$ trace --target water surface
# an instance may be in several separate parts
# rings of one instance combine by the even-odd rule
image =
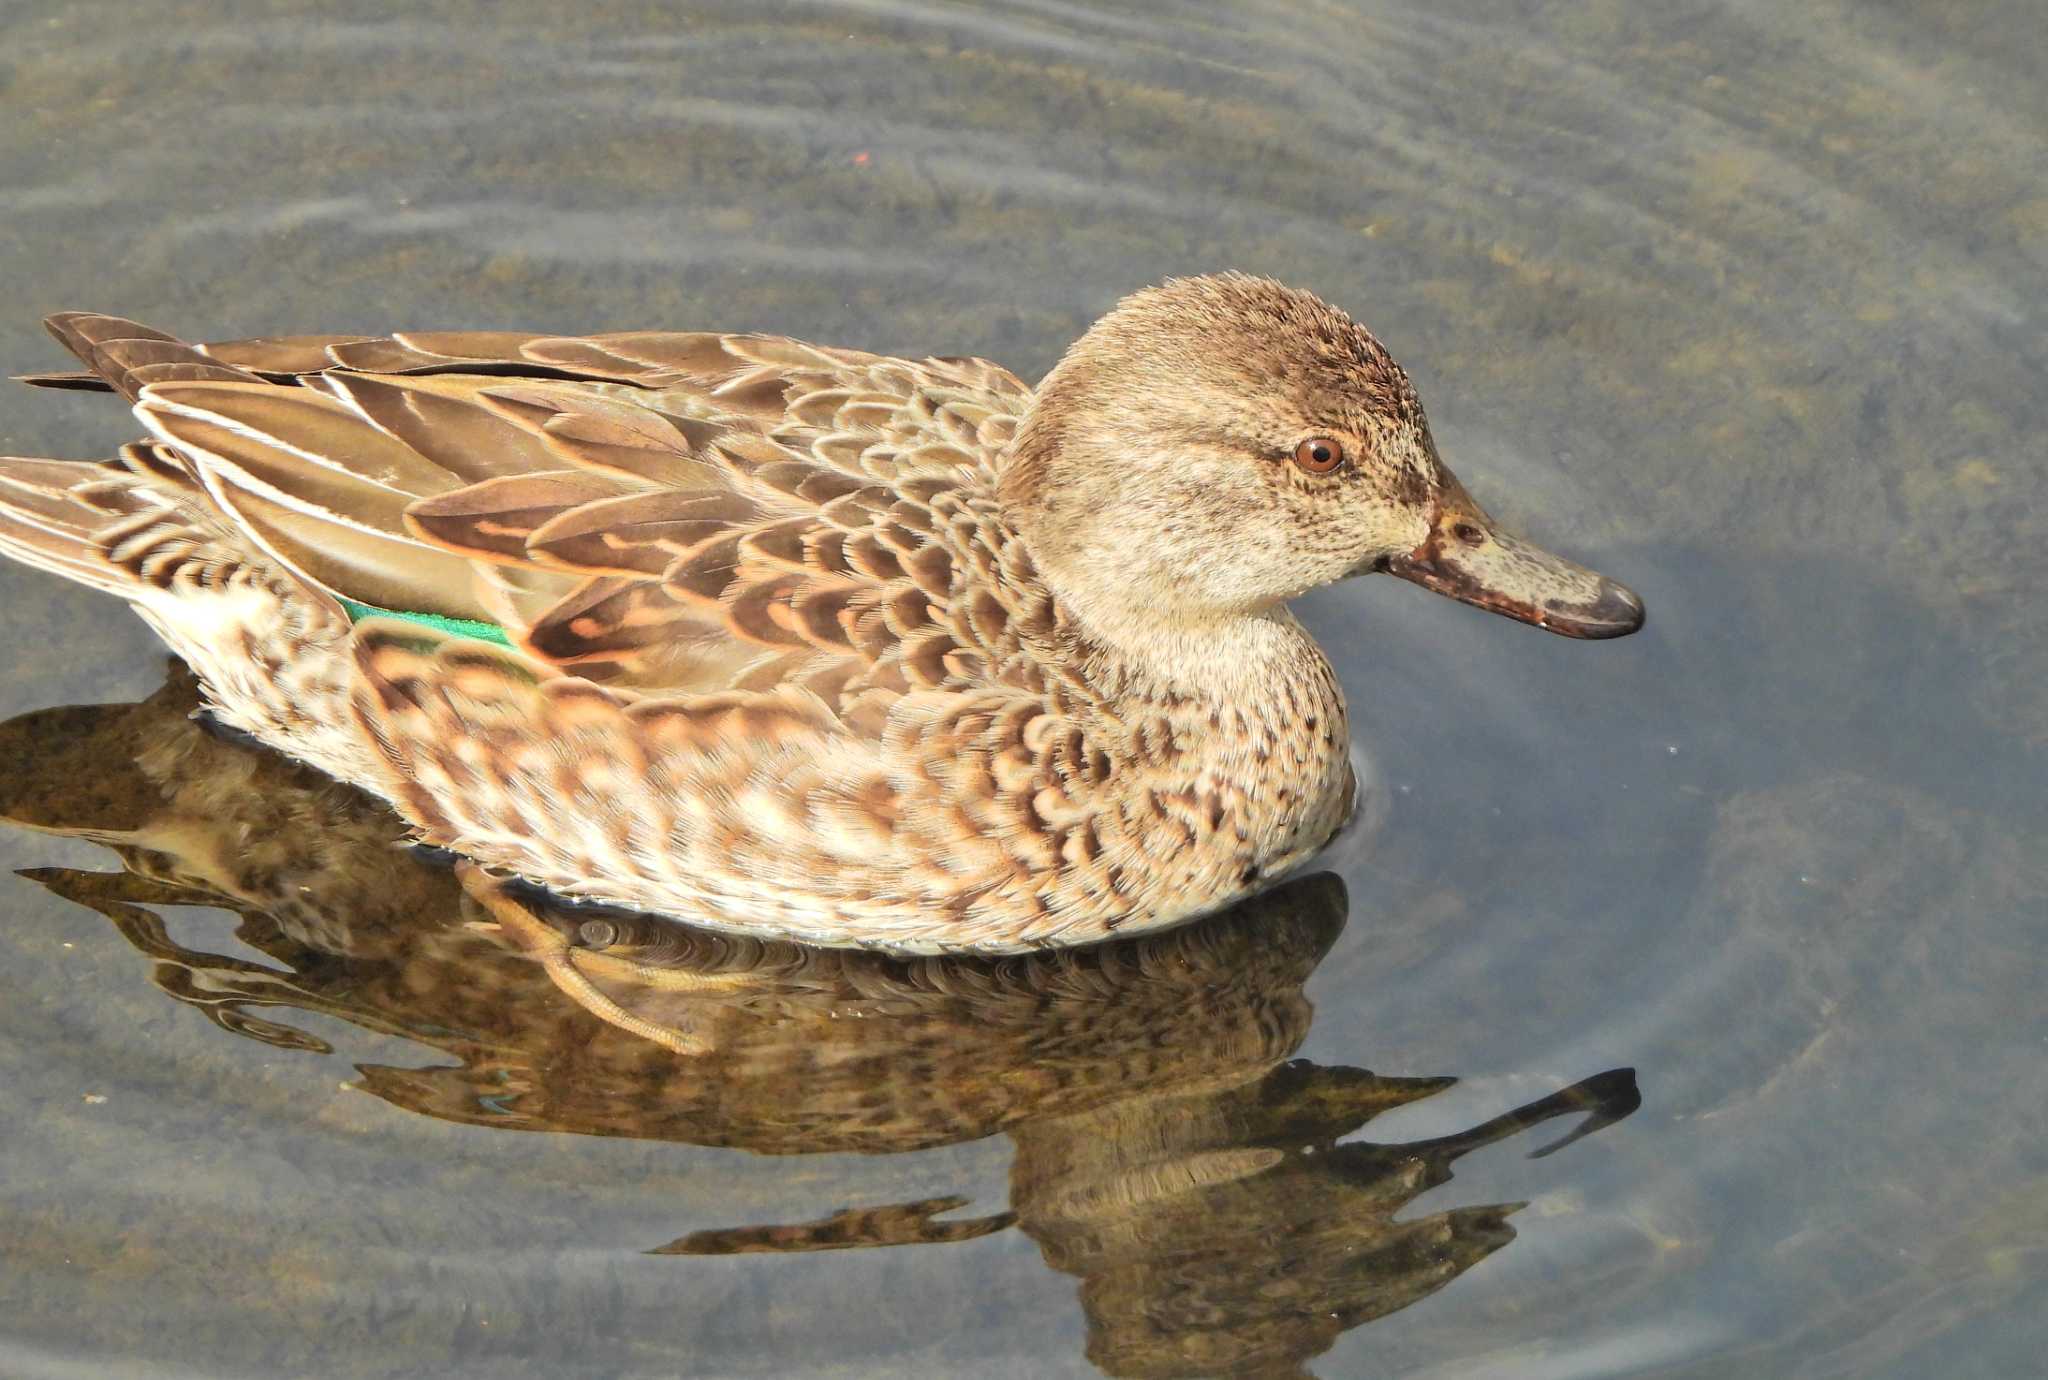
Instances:
[[[391,327],[754,328],[886,351],[987,354],[1033,377],[1115,296],[1167,274],[1238,266],[1314,288],[1358,313],[1416,376],[1446,459],[1498,518],[1642,592],[1651,626],[1624,643],[1576,646],[1381,580],[1320,592],[1302,610],[1340,665],[1382,821],[1261,910],[1061,978],[1027,966],[981,982],[857,965],[769,1013],[727,1013],[747,1035],[715,1069],[686,1072],[632,1049],[478,934],[446,871],[398,852],[351,795],[195,729],[148,631],[102,595],[0,566],[5,803],[6,922],[0,926],[1,1371],[23,1375],[1185,1375],[1254,1367],[1331,1376],[2006,1376],[2029,1373],[2048,1276],[2041,965],[2048,814],[2048,480],[2043,473],[2048,282],[2048,31],[2012,0],[1950,6],[1184,5],[1138,15],[1080,5],[320,6],[16,2],[0,42],[0,366],[51,367],[40,313],[99,307],[201,338]],[[19,394],[0,413],[0,450],[94,457],[132,434],[104,398]]]

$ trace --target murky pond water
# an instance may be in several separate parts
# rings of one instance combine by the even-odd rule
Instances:
[[[0,367],[53,367],[40,313],[100,307],[200,338],[406,326],[756,328],[893,352],[986,354],[1031,377],[1117,295],[1170,273],[1240,266],[1319,290],[1372,325],[1417,378],[1447,460],[1503,520],[1641,590],[1652,623],[1627,642],[1575,646],[1380,580],[1320,592],[1302,610],[1341,667],[1380,817],[1311,876],[1206,925],[1060,962],[884,964],[698,942],[705,966],[781,964],[804,979],[777,996],[700,1005],[720,1053],[693,1065],[597,1021],[481,932],[450,874],[353,793],[189,723],[190,692],[143,627],[103,595],[0,565],[0,810],[6,922],[0,925],[0,1371],[10,1375],[795,1375],[2012,1376],[2035,1373],[2048,1283],[2048,1029],[2041,996],[2048,814],[2048,344],[2048,34],[2030,5],[1187,5],[1145,13],[1068,4],[326,6],[14,2],[0,19]],[[132,430],[104,398],[21,393],[0,409],[0,452],[101,456]]]

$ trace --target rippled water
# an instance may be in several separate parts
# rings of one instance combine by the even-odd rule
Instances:
[[[1382,580],[1320,592],[1303,611],[1339,662],[1385,818],[1253,913],[1062,964],[887,966],[708,948],[695,962],[794,964],[806,982],[767,1008],[715,1006],[723,1053],[694,1068],[595,1021],[477,932],[448,872],[387,847],[396,827],[346,792],[196,728],[150,634],[102,595],[0,566],[0,762],[7,881],[0,937],[0,1370],[10,1375],[1271,1375],[2008,1377],[2035,1372],[2048,1234],[2042,969],[2047,808],[2048,350],[2048,36],[2031,5],[1190,5],[1139,15],[1067,4],[239,6],[15,1],[0,19],[0,367],[56,364],[34,318],[70,306],[119,311],[198,338],[405,326],[758,328],[887,351],[987,354],[1032,376],[1118,294],[1173,272],[1241,266],[1319,290],[1371,323],[1418,380],[1445,457],[1498,517],[1642,591],[1652,623],[1624,643],[1571,645]],[[131,433],[103,398],[21,394],[0,409],[0,451],[98,456]]]

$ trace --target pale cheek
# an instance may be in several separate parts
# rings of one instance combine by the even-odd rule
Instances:
[[[1363,544],[1368,550],[1398,554],[1411,551],[1425,542],[1430,535],[1430,524],[1420,517],[1388,515],[1373,525]]]
[[[1276,597],[1302,562],[1293,531],[1273,513],[1234,503],[1211,494],[1202,502],[1181,510],[1171,528],[1158,537],[1159,553],[1181,590],[1208,603],[1231,605],[1263,602]]]
[[[1427,515],[1407,506],[1359,503],[1345,512],[1348,549],[1358,558],[1374,554],[1397,554],[1411,551],[1429,538],[1431,528]]]
[[[1337,580],[1353,572],[1362,562],[1376,556],[1406,553],[1422,543],[1430,532],[1428,522],[1405,513],[1358,507],[1331,509],[1321,507],[1298,512],[1293,543],[1294,553],[1290,576],[1304,588]]]
[[[1191,463],[1176,467],[1169,475],[1159,477],[1149,497],[1156,511],[1173,514],[1177,526],[1207,542],[1227,541],[1232,535],[1270,526],[1273,516],[1271,495],[1245,472],[1242,464]]]
[[[1305,558],[1341,556],[1355,550],[1362,537],[1361,512],[1341,502],[1333,502],[1323,495],[1296,497],[1290,516],[1296,533],[1295,544]]]

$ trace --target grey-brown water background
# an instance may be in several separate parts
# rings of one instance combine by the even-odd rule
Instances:
[[[1526,1200],[1514,1242],[1414,1306],[1344,1334],[1312,1368],[1323,1376],[2018,1376],[2038,1373],[2048,1232],[2042,972],[2048,748],[2048,345],[2048,32],[2032,4],[1289,4],[1098,9],[1076,4],[358,5],[12,2],[0,33],[0,368],[55,367],[39,314],[97,307],[201,338],[400,327],[755,328],[892,352],[986,354],[1033,378],[1116,295],[1171,273],[1238,266],[1318,290],[1370,323],[1416,378],[1446,458],[1498,518],[1642,591],[1651,626],[1617,645],[1574,646],[1380,580],[1317,593],[1303,611],[1337,660],[1389,807],[1380,835],[1344,862],[1350,923],[1313,978],[1308,1058],[1463,1081],[1372,1128],[1398,1140],[1452,1131],[1605,1068],[1635,1065],[1645,1100],[1636,1116],[1540,1161],[1518,1140],[1472,1155],[1418,1207]],[[999,1138],[907,1155],[776,1157],[628,1140],[509,1135],[412,1116],[346,1088],[355,1061],[406,1058],[400,1042],[316,1018],[332,1057],[233,1040],[146,984],[146,965],[99,917],[8,876],[0,938],[0,1373],[11,1375],[1090,1375],[1073,1283],[1015,1231],[933,1248],[688,1260],[640,1253],[680,1231],[956,1193],[999,1210],[1010,1152]],[[0,566],[0,712],[142,698],[163,675],[151,635],[103,595]],[[97,457],[132,433],[106,399],[20,392],[0,406],[0,451]],[[110,866],[90,844],[5,831],[6,867]]]

